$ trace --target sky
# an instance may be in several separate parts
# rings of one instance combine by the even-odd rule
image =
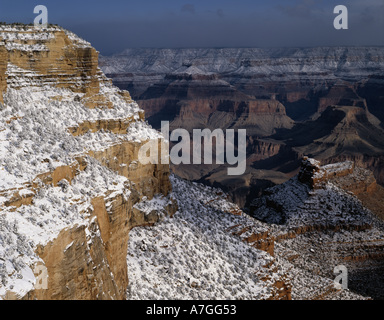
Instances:
[[[384,0],[162,0],[102,0],[68,0],[64,1],[50,0],[0,0],[0,21],[32,23],[37,15],[33,13],[35,5],[45,5],[48,10],[48,22],[59,25],[72,31],[88,41],[104,56],[119,52],[127,48],[149,47],[173,48],[178,47],[287,47],[384,45]],[[344,5],[348,10],[348,30],[335,30],[333,22],[337,15],[333,11],[336,5]]]

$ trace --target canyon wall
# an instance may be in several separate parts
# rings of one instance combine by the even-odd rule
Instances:
[[[315,47],[311,48],[247,48],[129,49],[112,56],[100,57],[100,66],[118,87],[128,90],[146,112],[149,123],[156,127],[160,127],[161,120],[170,121],[171,130],[180,127],[190,130],[205,128],[214,129],[219,128],[248,129],[247,173],[237,179],[230,179],[225,175],[226,167],[210,166],[196,170],[187,166],[173,166],[173,170],[183,177],[224,188],[240,206],[247,209],[253,197],[259,193],[260,185],[282,183],[298,173],[301,156],[306,155],[326,163],[351,160],[372,171],[379,184],[383,185],[383,126],[384,120],[382,91],[384,85],[382,75],[384,71],[383,48],[373,47]],[[257,139],[280,147],[280,152],[267,152],[252,146]]]

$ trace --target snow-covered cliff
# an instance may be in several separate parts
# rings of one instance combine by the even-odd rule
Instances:
[[[1,88],[2,103],[0,109],[0,277],[0,298],[72,299],[124,299],[128,280],[127,276],[126,253],[129,230],[136,225],[156,222],[159,218],[158,214],[150,217],[140,210],[133,211],[133,206],[144,198],[148,199],[162,195],[166,214],[173,214],[170,198],[169,166],[142,165],[136,162],[140,146],[150,140],[162,137],[144,121],[144,113],[130,97],[129,93],[115,88],[98,67],[98,52],[88,43],[70,32],[58,27],[37,30],[32,26],[12,25],[1,25],[0,30],[0,48],[4,58],[1,79],[6,83]],[[41,279],[41,269],[47,270]]]

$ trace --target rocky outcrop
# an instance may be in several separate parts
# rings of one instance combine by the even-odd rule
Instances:
[[[320,165],[320,161],[306,157],[304,157],[302,161],[301,167],[298,175],[298,179],[300,182],[308,184],[312,188],[321,188],[325,182],[336,180],[337,181],[342,177],[349,176],[353,174],[355,166],[353,162],[347,162],[331,164],[323,166]],[[350,187],[358,188],[359,187],[355,185]]]
[[[110,82],[98,68],[98,53],[89,43],[66,30],[51,26],[38,32],[33,26],[20,27],[3,25],[0,28],[0,36],[3,40],[4,45],[0,52],[0,56],[6,54],[6,58],[1,60],[5,66],[8,86],[12,88],[19,88],[25,85],[40,85],[45,84],[56,87],[69,89],[73,92],[81,94],[81,100],[87,107],[94,108],[98,106],[112,107],[112,103],[99,92],[101,82]],[[1,86],[5,81],[0,81],[1,93],[7,88]],[[126,101],[132,101],[128,93]],[[4,68],[0,66],[0,75]],[[5,79],[1,75],[0,80]],[[23,81],[19,81],[21,77]]]
[[[140,202],[140,196],[146,195],[150,199],[161,190],[169,191],[169,182],[162,187],[159,183],[152,193],[148,191],[152,184],[141,190],[140,186],[146,186],[145,182],[136,188],[132,186],[127,186],[133,191],[128,199],[121,194],[116,195],[110,192],[104,196],[93,198],[91,202],[91,208],[88,212],[90,222],[88,226],[75,226],[69,229],[62,230],[58,236],[46,245],[39,245],[35,253],[42,259],[47,270],[48,278],[47,288],[37,289],[29,292],[23,299],[66,300],[124,299],[129,280],[127,271],[126,258],[129,235],[129,231],[135,227],[154,224],[160,220],[163,215],[172,215],[177,209],[176,204],[171,201],[165,206],[162,213],[155,211],[153,215],[148,215],[134,208],[135,203]],[[142,177],[145,178],[145,173],[141,172]],[[32,202],[28,203],[22,205],[32,205]]]
[[[94,236],[92,240],[92,246],[88,245],[89,240],[85,226],[62,230],[57,238],[46,245],[38,247],[36,251],[44,263],[43,266],[47,268],[48,278],[47,287],[30,291],[24,298],[31,300],[106,300],[113,299],[115,300],[124,298],[124,291],[118,274],[114,275],[115,270],[111,268],[113,261],[108,260],[107,252],[100,236]],[[100,232],[98,223],[94,221],[91,225],[89,230],[95,233]]]
[[[0,31],[9,53],[8,63],[21,69],[28,70],[32,73],[30,79],[32,81],[41,81],[52,84],[58,87],[71,89],[74,92],[96,94],[99,92],[99,79],[101,74],[98,68],[98,53],[95,49],[88,45],[77,42],[71,39],[71,34],[57,28],[51,28],[45,32],[36,32],[35,27],[30,27],[23,31],[17,30],[17,34],[12,28],[3,27]],[[13,81],[15,75],[9,75],[8,82],[12,88],[18,86]]]
[[[383,170],[384,164],[384,157],[381,155],[371,155],[363,154],[359,155],[357,154],[353,155],[349,154],[344,154],[336,156],[329,159],[322,160],[322,163],[327,164],[327,163],[352,161],[358,167],[366,169],[374,174],[374,177],[378,184],[383,185],[384,181],[384,174]]]

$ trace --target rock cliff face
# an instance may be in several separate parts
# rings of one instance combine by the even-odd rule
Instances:
[[[128,282],[127,263],[126,258],[128,246],[129,232],[134,227],[153,224],[176,211],[176,203],[172,199],[169,167],[164,165],[143,165],[138,162],[138,151],[142,145],[152,139],[160,141],[162,137],[144,122],[144,113],[130,97],[129,93],[116,89],[98,67],[98,53],[90,44],[71,33],[58,27],[50,27],[40,30],[27,26],[1,25],[0,33],[0,99],[3,104],[0,111],[0,195],[1,248],[0,271],[0,298],[8,299],[125,299]],[[158,197],[161,207],[146,213],[134,205]]]

